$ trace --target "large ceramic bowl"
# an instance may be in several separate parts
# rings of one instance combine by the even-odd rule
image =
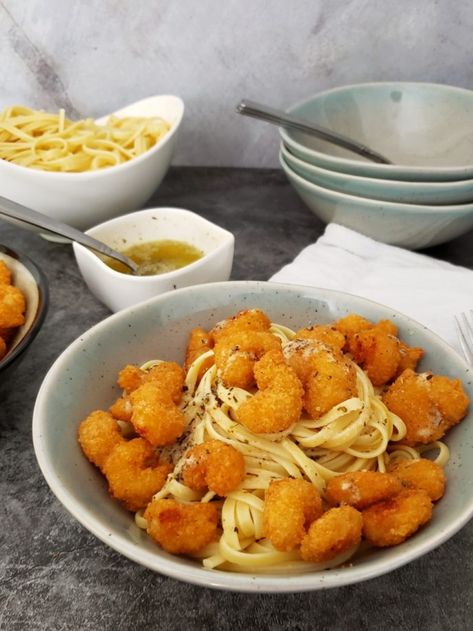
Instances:
[[[281,142],[281,154],[288,166],[298,175],[310,182],[319,186],[350,195],[385,201],[413,204],[442,205],[452,205],[473,202],[473,180],[463,180],[452,182],[421,182],[390,180],[358,176],[322,168],[309,163],[296,157]]]
[[[129,247],[148,242],[164,240],[181,241],[193,246],[202,252],[202,257],[192,263],[178,269],[157,275],[143,276],[134,276],[116,271],[108,266],[95,254],[87,248],[77,243],[72,244],[79,269],[90,290],[96,297],[114,312],[162,293],[195,284],[228,280],[231,273],[234,250],[234,237],[232,233],[188,210],[176,208],[151,208],[117,217],[92,228],[86,232],[116,250],[121,251],[125,245]]]
[[[0,189],[4,197],[34,209],[62,222],[83,230],[115,216],[141,207],[159,185],[169,167],[184,109],[183,101],[178,96],[154,96],[136,102],[112,114],[118,117],[133,116],[159,116],[170,124],[170,131],[148,151],[129,161],[116,166],[95,171],[75,173],[48,172],[20,166],[0,159]],[[108,115],[96,121],[100,123],[104,123]]]
[[[315,215],[326,223],[334,222],[355,230],[382,242],[411,249],[419,249],[436,245],[451,240],[473,228],[473,203],[441,206],[423,205],[390,202],[350,195],[315,184],[295,173],[280,154],[280,163],[290,182],[301,198]]]
[[[372,163],[340,147],[298,131],[280,130],[283,141],[297,157],[322,168],[375,178],[416,181],[439,181],[473,179],[473,91],[450,86],[425,83],[381,82],[346,86],[317,94],[289,109],[291,113],[350,137],[386,156],[393,164],[388,165]]]
[[[447,442],[451,450],[451,459],[447,466],[448,484],[446,494],[435,508],[433,520],[409,540],[396,547],[363,553],[346,566],[318,573],[279,575],[228,572],[205,569],[196,561],[167,554],[151,541],[146,534],[135,526],[133,516],[110,498],[104,479],[82,454],[77,439],[78,424],[92,410],[109,406],[116,396],[115,377],[120,368],[128,362],[142,363],[151,358],[182,361],[189,330],[198,325],[206,327],[245,308],[260,307],[275,321],[296,329],[308,323],[327,322],[355,311],[371,319],[393,318],[400,330],[400,336],[427,350],[421,367],[461,379],[472,398],[471,370],[454,350],[423,326],[381,305],[348,294],[312,288],[251,281],[219,283],[191,287],[168,293],[115,314],[83,334],[65,350],[48,372],[40,389],[34,409],[33,424],[34,447],[40,467],[53,492],[74,517],[101,540],[130,559],[160,573],[185,581],[209,587],[248,592],[284,592],[323,589],[371,579],[401,566],[435,548],[459,530],[473,515],[472,461],[473,431],[472,414],[448,434]]]
[[[4,261],[12,272],[12,284],[19,288],[25,297],[26,302],[25,323],[17,329],[13,338],[9,341],[7,354],[0,361],[0,367],[1,379],[17,365],[39,332],[46,315],[48,306],[48,285],[45,275],[37,265],[28,257],[4,245],[0,245],[0,260]]]

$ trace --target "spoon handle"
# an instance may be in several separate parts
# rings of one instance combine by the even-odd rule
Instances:
[[[132,260],[92,237],[68,225],[51,218],[45,215],[11,200],[0,196],[0,214],[7,218],[11,218],[26,224],[32,226],[42,229],[59,236],[69,239],[87,247],[95,251],[108,256],[119,261],[128,267],[135,273],[137,272],[137,266]]]
[[[354,152],[374,162],[384,164],[392,164],[389,160],[380,154],[360,143],[352,139],[333,131],[282,111],[250,100],[245,99],[241,101],[237,108],[237,112],[241,114],[259,119],[280,126],[294,128],[304,132],[310,134]]]

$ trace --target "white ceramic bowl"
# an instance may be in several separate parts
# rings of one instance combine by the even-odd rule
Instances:
[[[290,182],[301,198],[315,215],[325,223],[334,222],[355,230],[382,242],[411,249],[420,249],[436,245],[451,240],[473,228],[473,203],[443,206],[416,205],[391,202],[349,195],[314,184],[294,172],[280,154],[280,163]]]
[[[90,250],[77,243],[73,244],[76,260],[83,277],[92,293],[113,311],[117,311],[167,291],[200,283],[228,280],[231,272],[234,250],[234,238],[233,234],[191,211],[175,208],[151,208],[121,216],[101,224],[87,231],[87,233],[119,251],[136,244],[158,240],[177,240],[186,242],[196,247],[204,253],[203,257],[192,263],[174,271],[152,276],[132,276],[118,272],[110,268]]]
[[[449,205],[473,202],[473,179],[450,182],[423,182],[388,180],[377,178],[363,177],[322,168],[300,159],[295,156],[281,143],[281,154],[288,166],[297,174],[308,181],[314,184],[346,194],[378,200],[412,204]]]
[[[404,82],[381,82],[345,86],[317,94],[289,108],[291,113],[350,137],[386,156],[394,164],[387,165],[370,162],[353,153],[317,138],[297,131],[281,129],[280,133],[283,141],[297,157],[322,168],[375,178],[416,181],[449,181],[473,178],[473,91],[445,85]]]
[[[457,532],[473,515],[473,463],[471,457],[473,442],[473,413],[448,434],[446,441],[451,451],[451,458],[446,468],[448,480],[446,494],[435,508],[432,521],[406,542],[398,546],[363,553],[345,566],[317,573],[280,575],[256,575],[249,572],[241,574],[202,568],[199,562],[166,553],[135,525],[133,516],[109,496],[104,478],[83,456],[77,440],[79,422],[93,409],[107,408],[118,394],[115,381],[118,371],[127,363],[141,364],[152,357],[182,362],[189,331],[199,325],[206,328],[243,308],[261,307],[275,320],[295,329],[312,323],[332,321],[353,311],[372,319],[393,318],[400,330],[400,335],[411,344],[427,349],[420,368],[461,378],[469,395],[473,397],[471,378],[472,370],[452,348],[424,327],[402,315],[373,302],[343,293],[319,289],[260,282],[227,282],[190,287],[163,295],[109,317],[82,335],[65,350],[48,372],[39,391],[33,414],[33,442],[38,463],[51,489],[74,517],[101,540],[130,559],[160,573],[182,580],[208,587],[251,592],[285,592],[323,589],[354,583],[384,574],[432,550]],[[92,555],[92,551],[84,549],[82,555]],[[431,570],[435,573],[435,563],[432,559]]]
[[[79,229],[84,230],[105,220],[140,207],[144,204],[161,182],[169,167],[178,131],[184,112],[184,102],[178,96],[154,96],[138,101],[112,114],[119,117],[132,116],[159,116],[166,120],[172,128],[158,143],[145,153],[125,163],[97,171],[74,173],[48,172],[20,166],[0,159],[0,191],[3,196]],[[103,124],[108,115],[96,121]]]
[[[47,280],[43,272],[29,257],[17,252],[6,246],[0,244],[0,260],[4,261],[12,273],[12,283],[22,291],[26,301],[25,322],[22,326],[18,328],[13,338],[9,343],[7,353],[0,361],[0,379],[4,377],[6,372],[18,364],[18,360],[22,358],[31,343],[39,332],[46,315],[49,301]]]

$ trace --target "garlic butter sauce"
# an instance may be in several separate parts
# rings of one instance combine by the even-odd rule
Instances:
[[[186,242],[175,240],[157,240],[134,245],[119,251],[134,261],[138,266],[138,275],[154,275],[161,274],[179,269],[203,257],[203,252],[194,246]],[[108,266],[116,271],[126,274],[131,274],[131,271],[124,265],[118,261],[105,257],[104,261]]]

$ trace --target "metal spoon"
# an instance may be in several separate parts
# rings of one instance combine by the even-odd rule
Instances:
[[[259,119],[279,126],[293,128],[318,137],[356,153],[376,163],[387,164],[393,164],[389,160],[382,155],[350,138],[326,128],[284,112],[250,100],[245,99],[241,101],[237,108],[237,112],[241,114]]]
[[[22,223],[39,228],[68,239],[74,241],[95,251],[110,257],[122,263],[131,270],[134,275],[138,274],[138,265],[132,260],[126,256],[114,250],[102,242],[91,237],[70,226],[6,198],[0,196],[0,215],[8,219],[13,219]]]

